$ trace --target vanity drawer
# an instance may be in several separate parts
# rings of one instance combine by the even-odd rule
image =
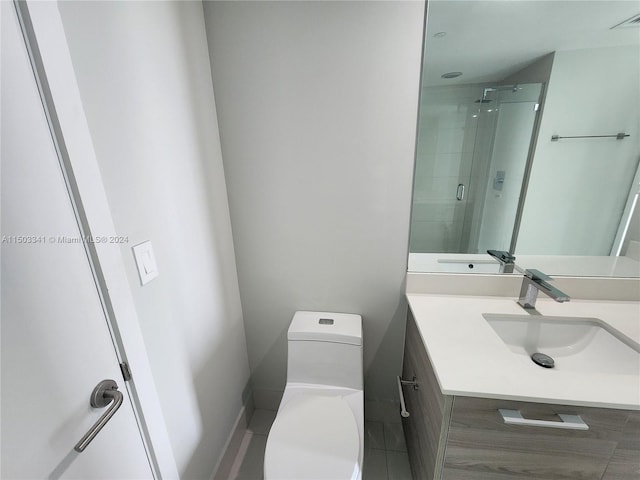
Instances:
[[[630,412],[619,410],[576,407],[549,404],[529,403],[455,396],[447,438],[442,479],[448,480],[521,479],[525,478],[546,479],[602,479],[622,436]],[[519,411],[525,419],[532,419],[550,422],[561,422],[557,414],[579,415],[588,426],[588,430],[579,430],[507,424],[498,409]]]

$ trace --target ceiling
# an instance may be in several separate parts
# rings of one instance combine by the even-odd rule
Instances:
[[[427,17],[424,85],[436,85],[495,82],[523,68],[537,59],[554,51],[636,44],[640,44],[640,27],[610,28],[640,13],[640,0],[429,0]],[[461,71],[463,76],[447,80],[441,78],[442,73]],[[447,32],[444,36],[434,37],[438,32]]]

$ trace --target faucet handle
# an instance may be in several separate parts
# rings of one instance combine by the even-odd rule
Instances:
[[[524,273],[524,275],[531,279],[535,281],[551,281],[554,279],[553,278],[546,274],[536,269],[526,269]]]
[[[514,263],[515,259],[517,258],[507,251],[504,251],[494,250],[491,249],[486,252],[491,256],[497,259],[501,262],[506,263]]]
[[[524,308],[528,310],[535,310],[535,304],[539,290],[559,303],[570,301],[570,296],[546,282],[553,280],[551,277],[536,269],[525,270],[518,303]]]

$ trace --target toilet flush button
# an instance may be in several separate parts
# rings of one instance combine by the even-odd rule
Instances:
[[[319,324],[324,325],[332,325],[334,324],[334,320],[332,319],[324,318],[320,318],[319,320]]]

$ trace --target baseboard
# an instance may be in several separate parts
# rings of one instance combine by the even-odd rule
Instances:
[[[252,414],[254,410],[252,400],[246,403],[248,404],[242,406],[230,435],[225,445],[223,452],[218,460],[212,476],[212,480],[228,480],[231,470],[249,423]]]

